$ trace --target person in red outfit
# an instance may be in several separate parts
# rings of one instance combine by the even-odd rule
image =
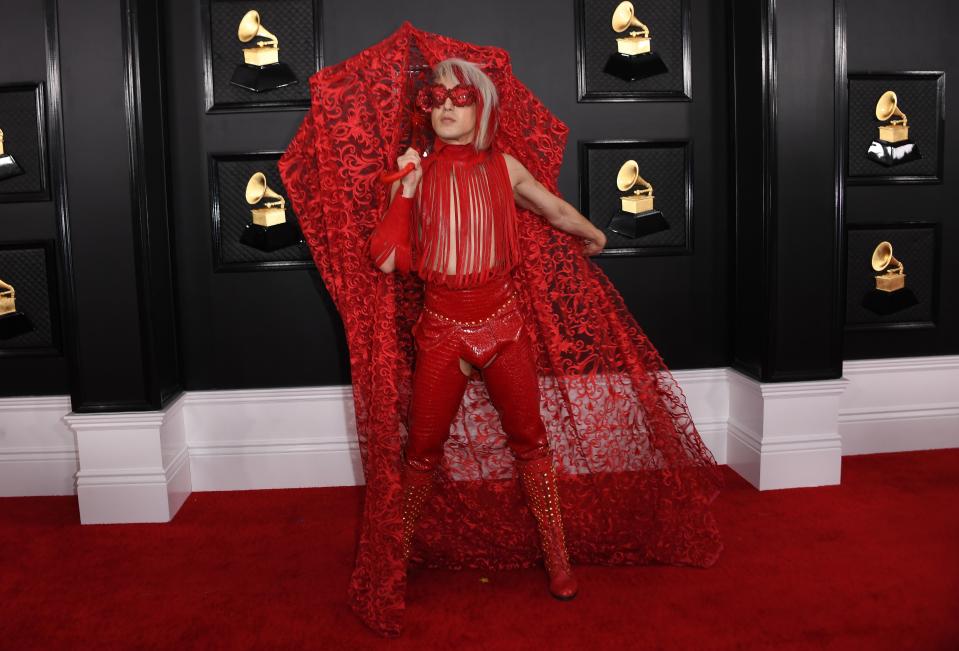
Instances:
[[[533,509],[546,523],[546,545],[575,563],[608,566],[664,563],[705,569],[719,561],[724,544],[710,506],[724,484],[722,472],[694,424],[682,390],[621,295],[591,254],[603,247],[596,230],[574,233],[581,216],[537,188],[509,156],[555,196],[570,129],[514,74],[508,51],[422,30],[405,21],[391,36],[310,77],[311,105],[277,167],[323,283],[343,324],[348,347],[357,443],[365,484],[354,566],[347,591],[351,609],[371,629],[384,636],[398,636],[403,629],[409,566],[497,571],[530,567],[542,561],[540,528],[523,495],[533,494]],[[498,106],[467,78],[451,84],[472,87],[477,94],[442,83],[421,100],[428,113],[415,108],[421,76],[452,56],[478,64],[496,86]],[[381,173],[395,170],[402,143],[412,141],[426,154],[419,162],[420,182],[408,196],[379,182]],[[436,113],[440,132],[432,148],[419,144],[416,115],[431,121]],[[472,105],[476,122],[473,141],[449,136]],[[637,262],[630,282],[668,285],[668,279],[646,273]],[[576,591],[571,573],[554,569],[560,594]],[[531,356],[540,396],[533,398],[529,377]],[[456,401],[460,406],[448,431],[443,424]],[[658,306],[642,302],[631,308],[645,314]],[[446,413],[426,403],[443,395]],[[694,327],[676,316],[672,327]],[[548,446],[539,443],[543,425]]]
[[[517,308],[511,271],[518,262],[516,202],[546,219],[554,227],[583,239],[583,253],[590,256],[603,250],[607,237],[571,205],[547,190],[517,159],[491,146],[495,135],[498,100],[495,84],[478,66],[459,58],[448,58],[433,67],[433,84],[419,91],[417,108],[428,113],[435,137],[433,151],[424,159],[412,147],[396,160],[398,167],[413,169],[390,189],[392,200],[385,217],[370,238],[370,253],[376,265],[385,273],[415,271],[425,283],[425,307],[413,330],[417,347],[408,439],[404,452],[403,485],[404,549],[408,557],[419,514],[432,491],[435,470],[472,372],[478,368],[500,418],[523,483],[530,510],[536,519],[552,596],[564,600],[575,598],[578,589],[567,554],[555,472],[540,407],[537,373],[523,319]]]

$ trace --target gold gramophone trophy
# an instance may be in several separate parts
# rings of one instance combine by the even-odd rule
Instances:
[[[15,291],[12,285],[0,280],[0,339],[9,339],[33,330],[33,325],[25,314],[16,311],[15,296]]]
[[[654,208],[653,186],[639,174],[638,163],[634,160],[628,160],[622,165],[617,174],[616,183],[618,190],[625,192],[632,190],[631,193],[620,197],[621,210],[613,215],[610,222],[609,230],[625,237],[633,239],[668,229],[668,224],[660,211]]]
[[[244,15],[239,24],[237,35],[239,40],[244,43],[253,42],[251,46],[243,49],[244,63],[237,65],[230,83],[258,93],[291,85],[298,81],[288,65],[279,61],[278,56],[279,49],[277,37],[262,26],[259,13],[255,10],[250,10]]]
[[[903,264],[893,256],[893,248],[890,242],[882,241],[875,248],[871,256],[871,267],[874,272],[884,272],[874,276],[875,286],[864,295],[862,302],[863,307],[880,316],[888,316],[919,304],[919,300],[913,291],[905,286],[905,277]]]
[[[649,27],[636,18],[633,4],[627,0],[619,3],[612,14],[611,24],[614,31],[620,33],[629,30],[628,35],[617,39],[617,52],[610,55],[604,67],[603,71],[627,81],[637,80],[666,72],[667,68],[659,55],[651,50],[651,41]]]
[[[240,238],[240,242],[262,251],[270,252],[296,243],[301,237],[294,223],[288,222],[286,217],[285,198],[269,188],[265,175],[261,172],[256,172],[250,178],[245,189],[245,199],[249,205],[259,205],[251,210],[252,223],[247,224]]]
[[[0,129],[0,181],[20,175],[24,174],[24,170],[20,167],[12,155],[4,153],[4,135],[2,129]]]
[[[916,144],[909,139],[909,132],[908,119],[898,106],[897,94],[893,91],[889,90],[882,94],[876,105],[875,116],[882,123],[889,122],[879,126],[878,139],[872,141],[866,153],[867,158],[888,167],[919,159],[921,155]]]
[[[891,243],[883,240],[874,250],[870,260],[873,270],[879,272],[884,271],[884,273],[875,276],[875,289],[885,292],[894,292],[905,288],[905,277],[903,264],[893,256]]]

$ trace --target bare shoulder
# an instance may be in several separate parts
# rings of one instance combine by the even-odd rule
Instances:
[[[511,182],[514,187],[531,175],[522,163],[510,154],[503,152],[502,154],[507,166],[507,168]]]
[[[517,170],[521,169],[525,170],[525,168],[520,161],[518,161],[515,157],[505,152],[501,152],[507,165],[510,170],[517,169]]]

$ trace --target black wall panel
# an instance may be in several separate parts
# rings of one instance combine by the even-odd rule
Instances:
[[[613,104],[577,103],[574,3],[492,1],[480,3],[399,2],[370,6],[342,0],[322,2],[323,64],[332,66],[390,35],[406,19],[419,28],[477,43],[501,46],[511,53],[515,74],[571,128],[560,180],[561,194],[578,206],[577,144],[579,140],[632,139],[692,139],[696,205],[690,255],[598,260],[666,361],[673,368],[724,366],[729,364],[728,287],[729,283],[728,110],[725,2],[691,1],[692,102],[629,102]],[[284,150],[305,113],[301,110],[206,114],[204,98],[200,3],[183,0],[166,2],[167,79],[169,94],[172,207],[175,219],[180,335],[186,389],[349,383],[349,364],[342,324],[315,270],[213,272],[207,155]]]
[[[959,201],[959,181],[955,177],[956,158],[959,154],[958,103],[948,97],[955,92],[955,75],[959,74],[959,53],[954,32],[959,16],[959,5],[951,0],[917,0],[906,5],[888,0],[845,0],[847,15],[846,41],[849,73],[876,71],[945,71],[945,131],[943,175],[940,183],[924,185],[881,184],[848,186],[845,195],[846,219],[850,227],[863,224],[892,224],[914,221],[939,223],[941,236],[938,275],[938,319],[930,326],[866,330],[848,327],[845,334],[844,357],[850,359],[924,355],[959,354],[959,257],[952,254],[959,246],[959,224],[956,220],[956,206]],[[855,151],[849,154],[852,158],[860,153]],[[909,114],[911,125],[915,114]]]
[[[121,80],[125,77],[121,13],[115,0],[92,0],[88,3],[60,3],[60,41],[64,59],[62,68],[67,175],[72,245],[81,253],[74,260],[77,299],[80,317],[74,327],[81,342],[78,362],[79,368],[103,368],[107,359],[109,371],[83,386],[84,401],[137,402],[145,390],[138,372],[142,366],[137,305],[131,298],[137,295],[132,221],[128,213],[132,201],[125,130],[109,126],[125,124],[125,100]],[[97,42],[97,48],[84,47],[91,42]]]
[[[834,8],[832,0],[776,0],[776,173],[774,244],[777,253],[771,266],[775,294],[771,349],[775,378],[814,379],[839,375],[841,342],[840,267],[836,252],[839,242],[835,196],[836,161],[834,96],[835,92]]]
[[[733,365],[767,381],[835,376],[843,358],[954,354],[959,350],[958,260],[949,254],[959,243],[950,210],[959,200],[949,161],[956,155],[955,102],[946,101],[942,180],[924,184],[838,184],[846,164],[845,73],[878,71],[945,71],[947,82],[959,55],[947,28],[959,19],[959,8],[945,0],[918,0],[906,10],[890,0],[766,0],[690,1],[692,102],[577,102],[575,2],[385,3],[375,9],[345,0],[326,0],[321,7],[322,63],[333,65],[391,34],[406,19],[419,28],[509,50],[516,74],[571,128],[559,190],[573,205],[580,205],[578,143],[607,140],[690,141],[694,205],[688,253],[597,258],[672,369]],[[302,107],[206,112],[202,3],[180,0],[93,0],[81,3],[34,0],[3,5],[4,38],[0,40],[0,84],[42,83],[45,95],[49,199],[0,203],[0,243],[47,242],[53,246],[56,278],[51,316],[62,323],[55,355],[0,355],[0,395],[71,392],[79,409],[156,408],[183,387],[193,389],[348,384],[350,366],[341,322],[316,271],[298,265],[238,270],[215,267],[212,242],[209,156],[283,151],[305,114]],[[936,223],[938,259],[934,321],[908,328],[842,328],[846,289],[846,226]],[[59,8],[59,30],[51,19]]]
[[[8,253],[0,263],[0,277],[16,286],[18,311],[28,312],[41,328],[30,334],[0,342],[0,396],[58,394],[69,393],[69,366],[61,318],[64,313],[60,277],[63,272],[61,170],[59,159],[59,102],[56,68],[48,69],[48,56],[55,57],[56,32],[49,13],[52,3],[34,0],[26,2],[3,2],[0,17],[3,35],[0,39],[0,86],[24,83],[40,86],[44,114],[42,139],[47,163],[42,171],[47,177],[41,185],[39,151],[33,156],[24,155],[24,163],[36,159],[36,165],[29,165],[28,174],[5,182],[15,184],[17,191],[32,191],[44,185],[43,192],[31,192],[33,196],[0,202],[0,245]],[[0,128],[6,132],[6,151],[18,158],[16,144],[19,130],[36,127],[33,117],[14,126],[0,119]],[[50,255],[38,254],[38,245],[49,251]],[[15,252],[22,246],[29,247],[29,251]],[[14,283],[13,275],[24,278]],[[6,97],[0,93],[0,104]]]
[[[839,250],[842,217],[836,199],[841,190],[835,172],[840,164],[834,144],[836,133],[836,90],[835,7],[832,0],[732,0],[735,145],[735,216],[734,368],[763,381],[796,381],[835,378],[841,375],[842,292]]]

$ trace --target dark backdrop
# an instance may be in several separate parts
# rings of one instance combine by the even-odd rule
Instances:
[[[728,103],[723,3],[698,0],[691,2],[693,102],[577,103],[574,3],[489,1],[480,3],[397,2],[370,6],[344,0],[322,2],[323,65],[336,64],[390,35],[406,19],[417,27],[475,43],[500,46],[510,52],[515,73],[571,129],[559,183],[563,197],[578,206],[577,140],[613,139],[693,139],[694,213],[692,223],[693,255],[598,260],[668,364],[675,368],[726,366],[728,362],[728,246],[727,173]],[[284,150],[304,115],[303,110],[205,114],[203,92],[200,4],[189,0],[170,0],[166,14],[170,137],[184,388],[193,389],[349,383],[348,357],[341,322],[317,272],[310,270],[213,271],[206,155]]]
[[[210,209],[209,156],[283,151],[302,119],[304,108],[277,107],[264,112],[205,112],[201,2],[168,0],[155,21],[152,0],[99,0],[82,6],[51,0],[3,2],[4,39],[0,39],[0,84],[42,82],[45,92],[48,196],[0,206],[0,244],[44,242],[53,248],[50,316],[61,323],[56,346],[30,355],[0,355],[0,395],[62,394],[70,390],[79,409],[154,408],[181,388],[200,389],[349,383],[348,355],[340,321],[316,271],[305,269],[238,271],[214,268]],[[737,236],[729,216],[731,142],[728,2],[691,1],[692,102],[576,103],[575,2],[481,3],[384,3],[375,9],[342,0],[322,2],[323,64],[333,65],[391,34],[407,18],[417,27],[509,50],[516,74],[572,129],[559,182],[562,195],[578,206],[577,142],[616,139],[693,141],[692,254],[598,259],[672,369],[730,365],[732,243]],[[844,358],[952,354],[959,351],[959,304],[954,287],[959,263],[951,254],[959,237],[951,212],[958,196],[948,160],[956,151],[956,129],[948,130],[956,105],[946,100],[944,174],[940,183],[923,185],[849,185],[840,193],[847,226],[895,224],[905,220],[939,223],[938,311],[932,328],[845,331]],[[942,70],[951,75],[959,52],[950,42],[959,9],[946,0],[917,0],[899,20],[888,19],[904,9],[889,0],[844,0],[847,31],[839,36],[848,48],[847,71]],[[784,1],[776,17],[782,34],[803,34],[803,14]],[[803,137],[801,115],[780,114],[778,142],[798,142]],[[799,70],[803,53],[783,42],[777,51],[780,71]],[[141,74],[139,104],[124,92],[123,69]],[[738,140],[743,153],[758,140],[756,122],[742,123]],[[802,72],[825,89],[835,70],[824,64]],[[762,22],[750,19],[753,4],[736,1],[744,7],[743,34],[761,34]],[[167,266],[176,273],[175,309],[168,296]],[[780,89],[779,102],[800,100],[802,89]],[[762,102],[747,92],[755,82],[745,78],[741,103]],[[124,33],[125,6],[137,9],[137,17]],[[777,182],[788,183],[790,170],[785,165]],[[63,61],[62,113],[58,66]],[[844,146],[846,134],[839,132],[834,144]],[[791,248],[779,243],[781,259]],[[834,284],[845,287],[845,273]]]
[[[33,320],[37,329],[31,334],[0,342],[0,395],[64,394],[69,392],[68,358],[65,353],[64,334],[59,322],[62,315],[59,278],[62,274],[61,235],[61,199],[59,194],[62,172],[58,159],[49,157],[50,146],[58,152],[56,125],[59,119],[59,99],[48,78],[46,12],[45,1],[35,0],[28,2],[1,2],[0,20],[3,35],[0,39],[0,86],[23,83],[42,84],[45,117],[44,136],[48,151],[46,163],[46,192],[23,201],[9,202],[0,200],[0,247],[6,252],[0,263],[0,278],[14,285],[17,292],[17,308]],[[27,155],[18,156],[16,143],[26,135],[22,130],[35,124],[33,119],[18,121],[16,125],[0,123],[6,134],[6,152],[13,155],[24,168],[29,159]],[[0,186],[0,190],[34,188],[38,170],[29,166],[30,175],[11,179]],[[41,246],[50,249],[49,265],[45,264]],[[9,96],[0,92],[0,102],[5,102]]]
[[[958,103],[948,97],[956,92],[955,77],[959,63],[959,48],[956,43],[955,26],[959,20],[959,4],[951,0],[919,0],[903,5],[892,0],[846,0],[848,71],[852,73],[876,71],[945,71],[945,135],[943,177],[939,184],[848,185],[846,191],[846,220],[848,225],[891,224],[912,221],[940,224],[940,250],[938,274],[938,317],[931,326],[872,329],[846,329],[844,357],[848,359],[951,354],[959,353],[959,295],[955,289],[959,276],[959,257],[952,254],[959,246],[959,225],[956,206],[959,201],[959,182],[955,177],[955,157],[959,152]],[[908,287],[912,265],[905,259]],[[918,117],[903,106],[911,122]],[[860,156],[861,152],[852,150],[850,157]]]

